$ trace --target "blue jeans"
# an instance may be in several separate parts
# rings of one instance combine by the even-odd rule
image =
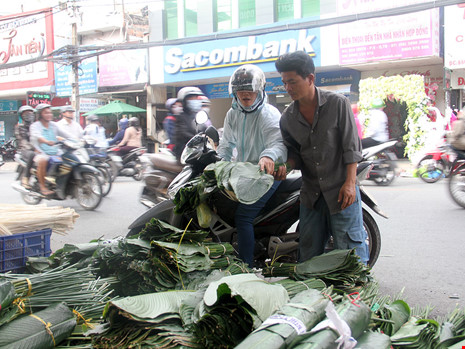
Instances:
[[[254,259],[254,246],[255,242],[253,222],[254,220],[278,187],[281,181],[274,181],[274,183],[270,189],[256,203],[248,205],[240,203],[235,213],[235,223],[237,231],[237,234],[239,258],[246,263],[252,268]]]
[[[322,194],[315,204],[313,209],[309,209],[301,203],[300,208],[300,218],[299,261],[302,262],[316,256],[323,254],[327,243],[332,235],[335,249],[351,249],[355,248],[357,254],[362,262],[367,264],[369,257],[369,249],[366,242],[367,234],[363,226],[363,218],[361,200],[359,187],[357,185],[356,190],[356,200],[352,205],[341,211],[335,214],[331,215],[325,200]]]

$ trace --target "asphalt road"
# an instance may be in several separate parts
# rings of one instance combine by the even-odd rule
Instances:
[[[465,245],[464,209],[457,206],[448,195],[446,179],[432,185],[424,183],[417,178],[398,177],[390,187],[379,187],[371,182],[364,182],[365,187],[378,202],[383,211],[390,215],[388,220],[373,214],[380,228],[382,239],[381,255],[373,269],[373,274],[380,285],[380,293],[396,297],[402,292],[400,298],[405,300],[412,307],[434,306],[431,316],[444,316],[457,305],[465,308],[465,264],[462,250]],[[128,226],[137,216],[145,211],[145,207],[137,201],[143,184],[135,181],[131,178],[118,177],[110,193],[95,211],[83,211],[75,200],[57,201],[48,201],[48,205],[70,206],[80,215],[73,230],[66,236],[52,235],[52,249],[56,250],[68,242],[72,243],[87,242],[98,237],[111,238],[125,234]],[[22,203],[19,193],[15,192],[10,185],[14,178],[13,165],[8,164],[0,168],[0,203]]]

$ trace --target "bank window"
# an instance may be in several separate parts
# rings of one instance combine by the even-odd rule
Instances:
[[[320,0],[302,0],[302,18],[317,16],[319,16],[320,12]]]
[[[166,38],[169,39],[174,39],[178,38],[178,19],[177,0],[165,0],[165,14],[166,24],[165,22],[166,30]]]
[[[228,30],[232,29],[232,0],[216,0],[215,3],[216,9],[215,14],[216,12],[216,31],[221,31]]]
[[[238,5],[239,3],[239,27],[245,27],[254,26],[256,23],[256,13],[255,0],[239,0]]]
[[[194,36],[198,34],[197,16],[198,6],[198,1],[196,0],[186,0],[184,3],[185,8],[184,9],[185,28],[185,32],[186,36]]]
[[[294,19],[294,0],[276,0],[276,17],[277,21],[283,21],[287,20]]]

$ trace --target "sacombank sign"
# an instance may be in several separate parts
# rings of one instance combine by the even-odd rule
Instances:
[[[319,29],[308,29],[310,30],[286,31],[255,36],[240,37],[231,39],[213,40],[177,46],[166,46],[164,53],[164,82],[172,82],[205,79],[216,77],[229,76],[240,65],[248,63],[259,65],[264,72],[275,71],[274,62],[280,55],[298,50],[303,50],[313,57],[316,66],[320,66],[320,52]]]

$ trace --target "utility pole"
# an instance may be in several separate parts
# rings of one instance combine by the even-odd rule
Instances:
[[[80,114],[79,111],[80,104],[79,89],[79,61],[77,61],[72,63],[72,74],[73,78],[72,87],[71,106],[76,110],[75,117],[77,122],[79,123]],[[72,9],[72,16],[73,20],[72,25],[72,46],[77,49],[73,52],[73,55],[76,55],[78,51],[77,48],[78,46],[77,23],[77,8],[75,4],[75,0],[73,0]]]

